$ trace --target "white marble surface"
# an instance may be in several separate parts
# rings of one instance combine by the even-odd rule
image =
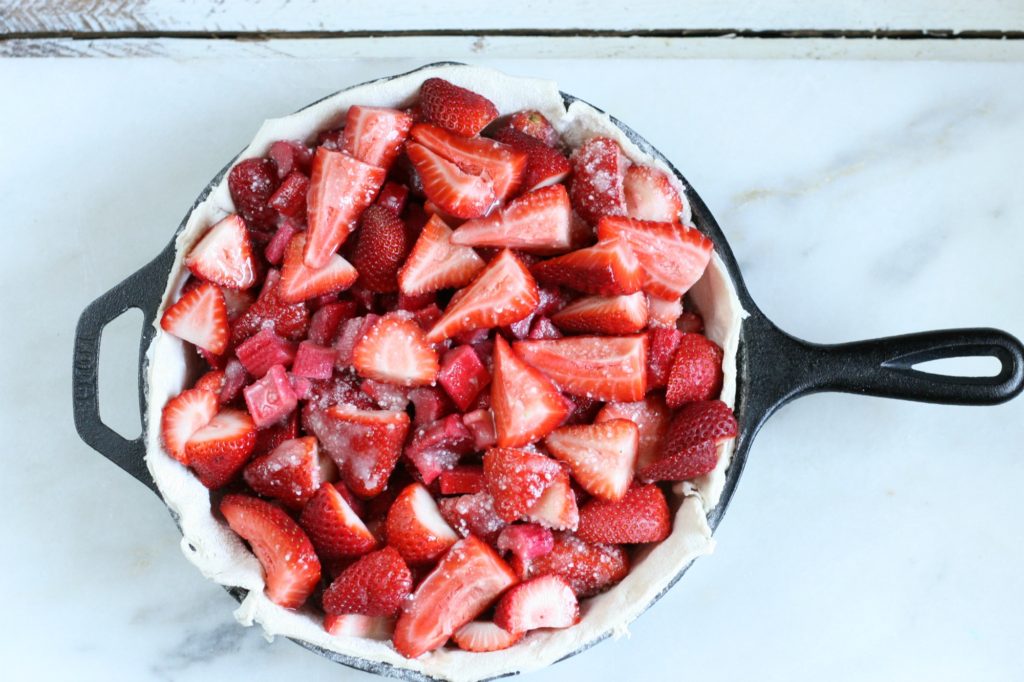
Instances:
[[[5,615],[0,644],[6,679],[165,680],[247,679],[370,680],[369,676],[330,664],[283,640],[272,644],[233,623],[231,598],[199,576],[178,552],[176,528],[158,500],[76,438],[69,408],[72,334],[80,309],[158,252],[205,181],[248,140],[263,116],[286,113],[339,87],[418,65],[408,60],[101,60],[0,60],[0,183],[4,196],[0,354],[7,362],[0,407],[6,466],[0,477]],[[817,341],[837,341],[942,327],[991,325],[1024,335],[1024,193],[1019,188],[1024,151],[1024,63],[925,63],[870,61],[696,60],[691,61],[495,62],[511,72],[549,77],[630,123],[676,162],[715,212],[742,264],[750,289],[767,314],[787,330]],[[1018,680],[1024,678],[1022,651],[1024,479],[1024,399],[994,409],[939,407],[842,396],[803,398],[774,417],[753,447],[745,477],[719,532],[717,554],[701,560],[675,588],[631,628],[633,637],[601,645],[530,679],[773,680]],[[105,415],[114,426],[137,431],[130,324],[109,337],[104,356]]]

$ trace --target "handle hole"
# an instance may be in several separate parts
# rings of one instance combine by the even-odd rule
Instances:
[[[133,307],[107,324],[102,333],[99,357],[98,390],[100,417],[105,424],[129,440],[139,437],[142,431],[138,394],[139,344],[143,321],[142,311]]]
[[[911,369],[941,376],[979,378],[989,378],[998,376],[1003,368],[999,359],[990,355],[978,355],[976,356],[942,358],[914,364]]]

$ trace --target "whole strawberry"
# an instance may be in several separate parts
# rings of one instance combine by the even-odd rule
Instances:
[[[476,93],[439,78],[429,78],[421,85],[419,104],[423,114],[430,121],[452,132],[468,137],[476,135],[498,116],[498,110],[490,100]]]
[[[361,558],[342,572],[332,583],[323,595],[323,609],[330,615],[353,614],[381,617],[394,617],[412,588],[412,577],[409,569],[399,553],[393,547],[386,547]]]
[[[381,205],[372,205],[363,212],[361,219],[361,226],[353,258],[353,262],[360,275],[363,286],[372,292],[392,292],[398,290],[397,274],[411,247],[404,224],[394,212]]]

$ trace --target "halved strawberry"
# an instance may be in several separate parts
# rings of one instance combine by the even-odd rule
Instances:
[[[228,319],[224,296],[217,286],[205,282],[183,294],[179,300],[165,310],[161,320],[161,327],[168,332],[211,353],[221,355],[228,347]]]
[[[291,509],[301,509],[325,481],[329,480],[335,472],[334,463],[319,452],[318,443],[313,436],[285,440],[267,454],[257,457],[247,464],[243,473],[244,481],[258,494],[278,500]]]
[[[353,258],[353,262],[359,274],[361,284],[369,290],[375,292],[392,292],[398,289],[397,274],[409,251],[411,244],[405,225],[395,212],[382,206],[372,205],[364,211],[360,220],[361,226],[358,234]]]
[[[232,530],[248,542],[264,569],[267,595],[269,599],[283,608],[294,609],[302,605],[319,583],[321,571],[320,562],[309,539],[298,525],[281,509],[267,502],[246,495],[230,494],[221,499],[219,508]]]
[[[543,492],[539,499],[527,510],[524,516],[528,520],[554,530],[574,530],[578,527],[579,516],[576,495],[572,488],[568,473],[564,469],[559,471],[551,483]]]
[[[647,295],[648,303],[649,323],[651,327],[658,327],[675,328],[677,322],[683,313],[683,308],[681,298],[673,298],[665,299]]]
[[[626,207],[626,213],[629,217],[641,220],[679,223],[683,204],[680,196],[665,173],[653,167],[634,165],[626,171],[623,184]]]
[[[543,575],[558,575],[564,578],[576,595],[581,598],[600,593],[622,580],[630,571],[629,556],[622,547],[616,545],[594,544],[588,543],[569,533],[556,533],[552,551],[531,561],[513,563],[522,579]]]
[[[515,353],[552,380],[562,390],[568,393],[604,401],[631,401],[643,399],[646,389],[646,335],[616,337],[583,336],[549,340],[535,340],[517,341],[513,346]]]
[[[584,541],[596,543],[630,544],[658,542],[668,537],[671,531],[671,520],[666,500],[661,490],[654,484],[632,487],[621,500],[612,502],[594,498],[585,504],[580,511],[580,520],[577,536]]]
[[[223,388],[224,384],[225,375],[223,370],[211,370],[203,375],[194,383],[192,388],[206,390],[218,396]]]
[[[294,341],[304,338],[310,326],[310,313],[305,303],[286,303],[280,297],[281,277],[278,271],[273,269],[268,271],[263,287],[255,303],[232,324],[231,331],[232,343],[238,345],[261,330],[270,328],[280,337]]]
[[[346,122],[343,133],[343,149],[351,156],[365,163],[387,170],[397,157],[413,123],[412,117],[405,112],[399,110],[375,107],[351,106],[346,115]]]
[[[552,316],[551,320],[562,330],[575,333],[590,333],[611,335],[636,333],[647,325],[648,317],[647,299],[641,291],[632,294],[608,297],[592,296],[578,299]]]
[[[628,419],[637,425],[639,434],[638,452],[634,469],[639,472],[661,456],[663,440],[668,429],[671,413],[660,396],[652,395],[641,401],[633,402],[615,402],[607,403],[596,416],[595,422],[603,422],[611,420]]]
[[[667,385],[676,353],[684,334],[674,327],[656,327],[648,330],[648,367],[647,371],[648,381],[648,390],[662,388]]]
[[[424,227],[412,250],[398,274],[398,281],[401,292],[406,295],[416,295],[451,287],[461,287],[469,283],[477,273],[485,267],[485,262],[472,248],[457,246],[451,243],[452,231],[439,216],[433,215]]]
[[[520,447],[535,441],[553,431],[569,414],[570,406],[549,379],[515,355],[504,338],[498,335],[495,339],[493,377],[491,387],[491,400],[497,443],[503,447]]]
[[[492,182],[489,178],[464,171],[459,166],[426,147],[417,143],[409,142],[406,147],[407,154],[423,184],[423,190],[428,199],[450,215],[465,219],[479,217],[487,214],[496,206],[499,200]]]
[[[501,552],[510,552],[521,561],[529,561],[549,553],[554,548],[554,537],[552,532],[549,528],[533,523],[511,525],[502,530],[498,538],[496,545]]]
[[[541,112],[534,110],[524,110],[512,114],[507,121],[507,127],[534,138],[549,146],[558,146],[560,139],[558,133],[548,119]]]
[[[564,255],[537,263],[531,269],[534,276],[545,284],[564,286],[587,293],[606,296],[631,294],[640,290],[644,275],[639,261],[624,238],[599,241],[596,245],[574,251]]]
[[[478,133],[498,116],[498,110],[490,100],[479,94],[439,78],[431,78],[424,81],[420,89],[418,104],[423,115],[430,121],[448,130],[466,137],[472,137]]]
[[[484,175],[492,181],[495,195],[500,200],[505,200],[519,188],[527,165],[527,155],[513,148],[490,139],[477,137],[472,138],[462,137],[430,124],[417,124],[412,128],[411,135],[415,141],[457,165],[461,170],[477,175]]]
[[[478,616],[508,588],[518,582],[518,578],[509,566],[485,543],[473,535],[454,544],[432,572],[422,581],[405,607],[397,622],[393,640],[395,648],[404,656],[414,658],[444,645],[455,631]]]
[[[403,602],[412,591],[412,575],[401,555],[392,547],[386,547],[362,557],[342,572],[323,594],[323,610],[329,614],[359,614],[378,617],[396,617]]]
[[[275,223],[275,212],[268,204],[270,198],[279,184],[273,160],[261,158],[249,158],[238,162],[228,173],[228,189],[237,212],[255,229],[266,229]]]
[[[464,625],[453,633],[452,639],[459,648],[465,651],[478,652],[487,652],[507,649],[520,641],[526,633],[511,633],[489,621],[472,621]]]
[[[678,328],[685,333],[704,333],[704,327],[703,319],[700,314],[689,310],[682,313],[678,321]]]
[[[427,334],[427,340],[433,344],[466,331],[502,326],[520,320],[535,309],[539,301],[538,289],[535,281],[521,261],[507,248],[491,261],[468,286],[456,293],[442,316]]]
[[[232,409],[224,409],[212,418],[208,424],[197,431],[187,440],[185,451],[189,465],[194,471],[197,477],[207,488],[214,489],[221,487],[233,479],[248,459],[255,447],[256,429],[251,417],[244,411]]]
[[[441,472],[439,479],[440,493],[444,495],[474,494],[486,490],[486,481],[481,465],[461,465],[449,470]]]
[[[443,497],[438,500],[438,506],[443,519],[462,537],[476,536],[493,546],[501,533],[508,524],[496,513],[493,497],[486,491],[449,497]]]
[[[218,407],[217,396],[211,392],[198,388],[184,390],[164,405],[161,418],[161,437],[166,451],[175,459],[185,465],[189,464],[186,452],[186,444],[193,434],[208,424],[216,415]]]
[[[458,536],[442,517],[437,505],[427,489],[422,484],[414,483],[405,488],[394,501],[387,515],[386,526],[386,533],[388,544],[395,548],[405,560],[412,564],[421,564],[434,562],[458,540]]]
[[[643,468],[638,468],[638,478],[642,481],[675,480],[689,480],[705,474],[714,469],[718,460],[718,444],[735,437],[738,430],[738,425],[732,410],[721,400],[691,402],[683,406],[672,419],[664,438],[664,446],[658,458]]]
[[[528,160],[521,187],[528,192],[559,183],[567,178],[571,170],[571,165],[568,159],[556,148],[530,136],[511,128],[503,128],[495,133],[494,138],[516,150],[526,154]]]
[[[375,549],[379,545],[377,540],[334,484],[324,481],[305,507],[299,519],[299,523],[305,530],[318,553],[324,558],[333,559],[362,556]]]
[[[687,228],[678,224],[635,220],[623,217],[605,217],[598,224],[598,238],[604,240],[621,236],[626,239],[641,265],[644,273],[643,291],[662,298],[679,298],[701,277],[709,263],[714,243],[694,228]]]
[[[561,467],[553,460],[541,454],[516,449],[499,447],[491,449],[484,455],[483,462],[484,472],[488,491],[494,499],[495,508],[499,516],[507,522],[517,521],[540,498],[544,491],[561,472]]]
[[[309,414],[308,425],[319,440],[324,449],[336,463],[347,486],[360,497],[368,498],[377,495],[384,489],[401,453],[410,422],[408,414],[400,411],[374,410],[361,410],[349,405],[336,405],[325,410],[314,410]]]
[[[596,224],[604,216],[622,216],[626,214],[626,206],[623,185],[625,171],[628,162],[617,142],[607,137],[595,137],[588,140],[572,154],[573,175],[570,184],[570,191],[573,207],[582,218],[592,224]]]
[[[512,633],[524,632],[541,628],[567,628],[579,621],[579,605],[576,597],[568,583],[562,577],[555,575],[544,575],[516,585],[503,595],[495,609],[494,622],[500,627]]]
[[[633,479],[639,443],[639,431],[636,424],[626,419],[614,419],[590,425],[567,426],[557,429],[545,439],[545,445],[554,457],[568,464],[576,481],[590,494],[606,500],[619,500],[625,495]]]
[[[506,247],[541,253],[562,252],[570,247],[571,208],[567,192],[563,185],[554,185],[525,194],[512,201],[508,206],[485,217],[469,220],[457,229],[452,236],[452,243],[467,246],[477,246]]]
[[[192,273],[199,277],[215,284],[234,289],[246,289],[256,281],[256,265],[248,231],[242,217],[236,214],[231,214],[212,227],[191,249],[185,259],[185,264]]]
[[[397,312],[385,315],[357,342],[353,350],[353,364],[359,375],[375,380],[402,386],[422,386],[432,384],[436,378],[439,370],[438,354],[427,340],[422,328],[411,318]]]
[[[385,170],[358,160],[344,153],[331,151],[321,146],[317,151],[313,165],[307,204],[307,239],[304,251],[304,263],[311,268],[322,268],[330,262],[332,256],[355,228],[356,221],[365,208],[370,205],[385,179]]]
[[[286,303],[295,303],[324,295],[342,291],[352,286],[360,275],[356,268],[338,254],[332,253],[322,268],[311,268],[302,260],[307,237],[303,232],[294,236],[289,243],[284,254],[279,293],[280,299]]]
[[[722,365],[723,351],[719,346],[701,334],[682,334],[674,356],[671,371],[667,380],[666,401],[670,408],[678,408],[686,402],[708,400],[717,398],[722,389],[723,375]]]
[[[374,617],[357,614],[345,614],[335,615],[325,614],[324,619],[324,629],[333,636],[340,636],[355,637],[380,641],[386,641],[390,639],[394,630],[395,620],[392,618]]]

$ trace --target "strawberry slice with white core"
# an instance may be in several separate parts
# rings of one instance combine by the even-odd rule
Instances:
[[[326,614],[324,618],[324,628],[331,636],[354,637],[379,641],[386,641],[390,639],[394,630],[395,618],[390,618],[367,616],[359,614],[348,614],[334,615]]]
[[[166,451],[175,459],[183,464],[187,465],[186,444],[193,434],[208,424],[216,414],[218,409],[218,400],[216,395],[209,391],[193,388],[184,391],[167,402],[162,410],[161,425],[161,436]]]
[[[294,303],[345,290],[351,287],[360,275],[353,266],[338,254],[332,252],[325,266],[318,268],[311,268],[302,260],[307,236],[303,233],[298,233],[291,239],[286,249],[281,274],[281,282],[279,292],[280,299],[287,303]]]
[[[513,347],[516,354],[552,380],[561,390],[571,394],[602,401],[635,401],[643,398],[647,389],[646,362],[646,335],[615,337],[583,336],[549,340],[529,340],[516,342]]]
[[[545,445],[554,457],[568,464],[576,481],[590,494],[608,500],[619,500],[625,495],[633,479],[639,441],[639,430],[635,423],[627,419],[614,419],[595,424],[568,426],[557,429],[545,439]]]
[[[526,511],[525,519],[554,530],[576,530],[579,522],[579,513],[576,496],[572,489],[568,473],[563,470],[556,476],[552,482],[544,491],[539,499]]]
[[[574,333],[587,333],[612,335],[637,333],[648,324],[648,305],[646,296],[640,291],[632,294],[608,297],[596,296],[585,297],[574,301],[551,317],[552,322],[564,331]]]
[[[570,230],[572,209],[564,185],[554,185],[520,196],[504,208],[485,217],[470,220],[462,224],[452,235],[452,242],[459,245],[482,247],[506,247],[538,253],[550,253],[564,251],[571,247]]]
[[[507,649],[520,641],[525,636],[525,632],[511,633],[490,621],[473,621],[464,625],[454,633],[452,639],[459,648],[465,651],[476,652],[487,652]]]
[[[538,453],[510,448],[493,448],[484,455],[483,462],[484,474],[488,491],[494,499],[495,510],[504,521],[511,522],[518,520],[541,496],[545,490],[562,472],[560,465],[550,458]]]
[[[214,489],[219,488],[231,481],[244,465],[252,453],[256,443],[256,428],[250,415],[245,410],[225,409],[220,412],[205,426],[195,432],[186,444],[186,456],[197,477],[207,488]]]
[[[666,299],[648,295],[648,315],[650,327],[659,327],[674,328],[683,313],[683,308],[682,301],[679,297]]]
[[[485,267],[485,262],[472,248],[454,245],[451,241],[452,231],[438,215],[432,215],[424,227],[398,275],[399,286],[402,293],[411,296],[453,287],[461,287],[469,283],[479,271]]]
[[[437,505],[427,489],[422,484],[414,483],[403,490],[396,499],[388,513],[386,524],[386,534],[389,545],[395,548],[409,564],[424,564],[434,562],[460,538],[442,517]]]
[[[688,228],[676,223],[644,221],[621,217],[605,217],[598,224],[598,238],[604,240],[621,236],[626,239],[641,265],[644,273],[643,290],[659,298],[679,298],[699,280],[709,263],[713,247],[712,241],[694,228]]]
[[[399,154],[413,124],[412,116],[400,110],[375,107],[353,106],[348,109],[343,135],[343,148],[346,153],[363,162],[387,170]]]
[[[254,459],[247,464],[243,473],[244,481],[258,494],[278,500],[291,509],[301,509],[324,483],[332,478],[337,471],[333,461],[320,452],[316,438],[309,436],[285,440],[270,452]]]
[[[223,293],[217,286],[205,282],[183,294],[175,303],[166,309],[161,319],[161,327],[171,334],[216,355],[223,353],[227,348],[229,337],[229,330],[227,310]]]
[[[406,151],[423,184],[423,190],[429,200],[446,213],[457,218],[468,219],[487,215],[498,203],[493,182],[487,177],[466,172],[457,165],[422,145],[410,141],[406,147]]]
[[[660,457],[664,438],[668,428],[671,414],[663,398],[653,394],[640,402],[614,402],[606,404],[597,415],[595,419],[596,423],[612,420],[627,419],[636,424],[639,432],[638,451],[635,466],[637,472],[641,471]]]
[[[379,319],[364,337],[357,342],[353,350],[353,364],[357,372],[363,377],[391,384],[409,387],[431,385],[435,380],[439,370],[438,354],[428,342],[422,329],[412,318],[399,313],[389,313]]]
[[[510,324],[524,318],[536,308],[539,302],[539,293],[536,283],[523,263],[507,248],[491,261],[466,288],[459,291],[452,299],[444,313],[427,334],[427,342],[435,343],[467,331],[490,328]]]
[[[362,211],[372,203],[386,176],[386,170],[358,160],[344,153],[331,151],[321,146],[317,150],[313,165],[307,201],[307,239],[304,251],[304,263],[311,268],[318,269],[328,265],[332,257],[353,230]]]
[[[232,289],[247,289],[255,282],[256,270],[252,246],[246,226],[242,218],[236,214],[232,214],[213,226],[191,250],[185,259],[185,265],[195,275],[210,282]]]
[[[422,123],[413,126],[411,133],[413,140],[454,163],[460,168],[470,173],[481,175],[485,174],[492,182],[495,195],[500,200],[504,200],[517,190],[523,177],[527,163],[527,155],[504,144],[490,139],[479,137],[468,138],[453,134],[437,126]]]
[[[657,169],[647,166],[633,165],[626,171],[623,185],[626,208],[626,213],[629,217],[641,220],[665,222],[678,222],[683,208],[682,198],[665,173]]]
[[[532,274],[543,283],[564,286],[587,293],[605,296],[630,294],[641,290],[644,275],[640,262],[625,239],[609,239],[600,241],[593,246],[576,250],[564,255],[537,263],[531,269]]]
[[[435,568],[420,584],[407,604],[396,625],[393,641],[395,647],[404,657],[413,658],[443,646],[454,632],[475,618],[496,600],[500,594],[519,581],[514,572],[487,544],[473,535],[456,543]]]
[[[579,605],[576,597],[568,583],[561,577],[547,574],[519,584],[510,589],[501,599],[496,607],[494,619],[495,624],[512,633],[520,633],[542,628],[564,628],[572,626],[579,621]]]
[[[332,483],[324,482],[305,506],[299,519],[299,523],[306,532],[320,556],[331,559],[361,556],[375,549],[379,543],[349,503],[344,494]]]
[[[558,427],[568,415],[572,407],[548,378],[515,355],[501,335],[495,337],[491,391],[491,401],[497,445],[504,447],[521,447],[538,440]]]
[[[298,525],[281,509],[267,502],[245,495],[232,494],[224,497],[220,504],[220,510],[233,531],[249,542],[264,570],[267,596],[273,602],[286,609],[295,609],[302,605],[317,586],[321,573],[320,562],[309,539]]]

